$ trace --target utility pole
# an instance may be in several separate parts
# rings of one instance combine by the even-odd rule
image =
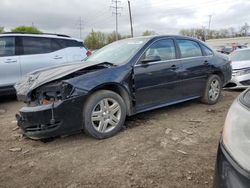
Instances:
[[[130,0],[128,0],[128,5],[129,11],[130,21],[131,33],[131,37],[133,37],[133,29],[132,16],[131,11]]]
[[[78,30],[79,28],[79,35],[80,39],[82,39],[82,35],[83,23],[82,17],[80,15],[79,21],[79,25],[78,23],[79,27]]]
[[[111,14],[116,16],[116,40],[118,40],[118,15],[122,15],[121,14],[119,11],[119,9],[123,8],[119,6],[118,7],[118,3],[121,3],[121,1],[117,0],[112,0],[112,4],[115,4],[111,6],[110,7],[115,10],[112,12],[113,13]]]
[[[208,30],[210,31],[211,22],[212,16],[213,15],[209,15],[209,21]]]
[[[209,19],[208,30],[208,36],[210,34],[210,30],[211,24],[212,15],[209,15]]]

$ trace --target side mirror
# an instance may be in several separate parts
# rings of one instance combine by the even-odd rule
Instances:
[[[152,62],[161,61],[161,60],[160,56],[156,56],[152,55],[153,56],[148,56],[144,58],[146,59],[142,59],[141,62],[142,63],[147,63]]]

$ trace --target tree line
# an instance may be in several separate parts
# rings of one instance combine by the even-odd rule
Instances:
[[[197,38],[204,41],[210,39],[217,39],[222,38],[237,37],[248,36],[249,30],[250,30],[250,26],[246,23],[243,25],[238,29],[232,27],[224,29],[214,30],[209,30],[205,28],[198,28],[180,29],[179,34],[192,37]],[[95,31],[92,29],[90,33],[86,36],[84,42],[87,48],[92,49],[98,49],[106,45],[115,41],[116,39],[116,35],[115,31],[114,31],[110,33],[106,33],[99,31]],[[13,29],[10,31],[15,32],[19,32],[38,33],[42,33],[42,31],[37,28],[33,26],[19,26]],[[143,36],[156,35],[156,32],[151,30],[145,30],[141,35]],[[124,35],[118,34],[118,40],[123,39],[131,37],[130,35]],[[0,27],[0,33],[4,32],[4,27]]]
[[[115,41],[116,39],[116,35],[115,31],[114,31],[110,33],[106,33],[99,31],[94,31],[92,28],[92,30],[86,37],[84,41],[84,45],[85,44],[87,48],[92,49],[98,49],[106,45]],[[38,34],[43,32],[37,28],[33,26],[19,26],[10,30],[12,31],[10,32],[15,32],[32,33],[36,33]],[[142,33],[143,36],[155,35],[156,33],[153,31],[147,30]],[[118,40],[128,38],[132,37],[129,35],[124,35],[118,34]],[[0,33],[6,32],[4,30],[4,27],[0,27]]]
[[[90,49],[98,49],[102,47],[115,41],[116,41],[116,32],[114,31],[110,33],[105,33],[98,31],[94,31],[92,28],[92,30],[86,37],[84,41],[84,44]],[[155,33],[156,32],[147,30],[143,32],[142,35],[143,36],[155,35]],[[132,37],[129,35],[124,35],[118,34],[118,40],[128,38]]]
[[[214,30],[209,30],[203,27],[204,28],[197,28],[185,29],[181,29],[179,33],[182,35],[187,36],[194,37],[200,39],[204,41],[210,39],[228,38],[235,37],[239,37],[248,36],[249,30],[250,30],[250,26],[246,23],[243,25],[238,29],[232,27],[224,29]]]
[[[41,31],[37,28],[33,26],[20,26],[16,27],[12,29],[11,28],[11,32],[17,32],[32,33],[42,33],[42,31]],[[0,33],[1,33],[5,32],[4,27],[0,27]]]

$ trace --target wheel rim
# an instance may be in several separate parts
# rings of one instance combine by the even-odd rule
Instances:
[[[210,100],[214,101],[218,99],[220,92],[220,84],[218,80],[217,79],[213,79],[215,80],[212,80],[211,85],[210,83],[209,95]]]
[[[94,108],[91,115],[92,126],[99,132],[102,133],[107,133],[111,131],[119,124],[121,117],[121,107],[119,103],[115,100],[111,98],[105,98],[98,102]]]

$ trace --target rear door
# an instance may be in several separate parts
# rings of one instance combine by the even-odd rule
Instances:
[[[181,68],[179,73],[181,81],[183,98],[187,98],[191,97],[200,96],[202,95],[205,88],[207,79],[211,69],[208,58],[204,56],[203,57],[203,52],[200,45],[197,41],[193,40],[185,39],[177,39],[176,41],[179,51],[179,56],[181,63]]]
[[[0,37],[0,88],[12,86],[20,79],[20,66],[19,57],[17,54],[16,41],[14,36],[2,36],[4,37]]]
[[[20,56],[21,72],[22,77],[26,74],[35,70],[63,64],[68,62],[67,61],[67,57],[64,50],[62,46],[56,42],[53,38],[37,37],[30,37],[24,36],[26,37],[19,37],[19,39],[22,45],[22,52]]]
[[[142,111],[146,109],[153,108],[157,106],[172,102],[180,98],[180,89],[178,73],[179,66],[179,62],[176,58],[176,50],[175,45],[173,39],[163,39],[156,41],[146,50],[142,56],[141,60],[147,59],[147,56],[159,56],[161,60],[147,63],[137,63],[134,68],[135,79],[135,86],[136,90],[135,94],[136,96],[136,100],[137,112]]]

